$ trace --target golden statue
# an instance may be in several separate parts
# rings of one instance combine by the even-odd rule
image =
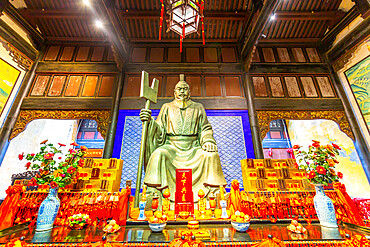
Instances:
[[[176,169],[192,169],[192,177],[193,191],[199,191],[201,188],[207,195],[211,187],[217,188],[221,185],[224,186],[227,184],[223,174],[217,149],[216,143],[213,137],[213,130],[207,118],[203,105],[199,103],[193,102],[190,98],[190,91],[189,86],[184,80],[184,75],[180,75],[180,80],[176,85],[174,91],[175,99],[171,102],[163,105],[156,120],[151,117],[151,111],[143,108],[140,113],[140,117],[143,122],[148,121],[149,123],[147,139],[145,151],[145,175],[144,182],[147,186],[156,188],[161,191],[166,188],[170,188],[171,194],[170,200],[174,201],[176,177]],[[198,199],[198,195],[194,194],[196,202]]]

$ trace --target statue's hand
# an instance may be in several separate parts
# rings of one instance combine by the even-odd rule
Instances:
[[[214,143],[210,142],[207,142],[203,144],[202,148],[204,151],[211,152],[217,152],[217,147]]]
[[[151,110],[145,109],[141,109],[140,113],[139,117],[140,116],[141,121],[145,122],[146,121],[150,121],[151,117]]]

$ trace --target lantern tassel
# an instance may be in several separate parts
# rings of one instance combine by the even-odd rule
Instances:
[[[180,34],[180,53],[182,53],[182,47],[183,39],[185,36],[185,23],[183,23],[183,31],[181,36]]]
[[[204,17],[203,13],[204,9],[204,2],[205,1],[201,0],[200,9],[201,18],[202,26],[202,35],[203,45],[205,45],[205,41],[204,28]]]
[[[161,0],[161,15],[160,19],[159,34],[159,40],[161,40],[162,25],[163,21],[164,11],[164,5],[163,0]]]

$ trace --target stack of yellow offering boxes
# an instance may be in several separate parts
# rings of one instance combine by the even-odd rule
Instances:
[[[89,158],[84,161],[84,166],[78,170],[77,179],[77,183],[73,185],[73,191],[79,191],[92,192],[99,191],[118,192],[120,187],[121,177],[122,172],[123,160],[117,159],[95,159]]]
[[[295,159],[243,159],[241,162],[244,189],[247,191],[310,191],[314,189],[305,178],[305,172],[294,167]]]

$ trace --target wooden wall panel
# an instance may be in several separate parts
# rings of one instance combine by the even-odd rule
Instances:
[[[273,49],[271,48],[262,48],[263,55],[265,62],[276,62],[275,55],[274,57]]]
[[[321,62],[321,60],[316,48],[306,48],[306,51],[310,62],[315,63]]]
[[[224,78],[225,82],[226,96],[242,96],[242,93],[243,91],[241,87],[240,78],[239,76],[225,76]]]
[[[168,56],[167,61],[171,63],[180,63],[182,61],[181,56],[181,54],[179,48],[168,48]]]
[[[286,76],[285,78],[284,76],[284,81],[285,81],[288,94],[289,97],[302,97],[297,80],[297,78],[295,77]]]
[[[163,94],[167,97],[175,96],[174,95],[174,90],[175,86],[179,81],[179,77],[177,76],[167,76],[166,81],[165,94]]]
[[[127,79],[126,83],[125,94],[124,95],[128,97],[139,97],[140,93],[141,76],[128,76]]]
[[[318,97],[318,95],[313,81],[312,77],[300,77],[304,91],[306,97]]]
[[[101,46],[96,46],[98,47],[94,47],[93,50],[91,60],[93,62],[99,62],[103,60],[104,55],[105,47]]]
[[[237,62],[235,49],[234,48],[222,47],[221,50],[222,58],[222,62],[227,63],[233,63]]]
[[[335,95],[328,77],[316,77],[317,82],[321,92],[321,95],[324,97],[335,97]]]
[[[64,85],[66,80],[66,76],[64,75],[58,75],[53,77],[52,81],[48,94],[48,96],[61,96]]]
[[[75,49],[75,47],[73,46],[67,46],[63,48],[62,54],[60,60],[61,61],[71,61],[73,58],[74,53]]]
[[[191,96],[202,96],[201,76],[186,76],[185,80],[189,85],[191,92]]]
[[[295,62],[306,62],[306,58],[305,57],[302,49],[300,48],[292,48],[293,55],[295,60]]]
[[[272,96],[273,97],[283,97],[285,96],[280,77],[268,77],[268,80],[270,85]]]
[[[100,87],[99,91],[98,96],[107,97],[112,96],[112,90],[115,80],[115,76],[102,76],[101,84]]]
[[[280,62],[291,62],[291,61],[288,50],[287,48],[277,48],[278,57]]]
[[[131,59],[131,62],[136,63],[142,63],[146,61],[146,51],[147,49],[143,47],[137,47],[133,48]]]
[[[200,61],[200,52],[199,48],[186,48],[186,62],[195,63],[199,63]]]
[[[44,60],[47,61],[54,61],[56,60],[58,55],[61,48],[61,46],[49,46],[49,47],[46,53]]]
[[[85,77],[85,81],[83,89],[81,96],[91,97],[95,96],[96,87],[98,82],[99,76],[95,75],[90,75]]]
[[[221,78],[218,76],[206,76],[205,79],[205,96],[211,97],[214,96],[222,96],[221,85]]]
[[[73,97],[74,97],[78,96],[79,90],[83,77],[82,75],[73,75],[69,77],[69,79],[65,92],[64,96]]]
[[[218,59],[217,48],[204,48],[204,62],[208,62],[212,63],[214,62],[218,62]]]
[[[252,62],[261,62],[259,52],[259,51],[255,46],[254,50],[255,48],[254,53],[252,58]]]
[[[262,77],[257,76],[256,77],[252,77],[252,79],[254,87],[255,96],[258,97],[266,97],[268,96],[265,83],[265,78],[261,76]]]
[[[108,62],[112,62],[115,61],[114,55],[112,50],[109,46],[108,50],[107,59]]]
[[[150,51],[150,55],[149,62],[157,62],[157,63],[165,61],[164,60],[164,48],[151,48]]]
[[[32,96],[43,96],[47,85],[49,81],[50,77],[49,75],[39,75],[36,79],[35,84],[34,82],[33,88],[30,94]]]
[[[79,62],[87,61],[88,59],[89,54],[90,50],[90,47],[79,47],[78,52],[76,57],[76,61]]]

